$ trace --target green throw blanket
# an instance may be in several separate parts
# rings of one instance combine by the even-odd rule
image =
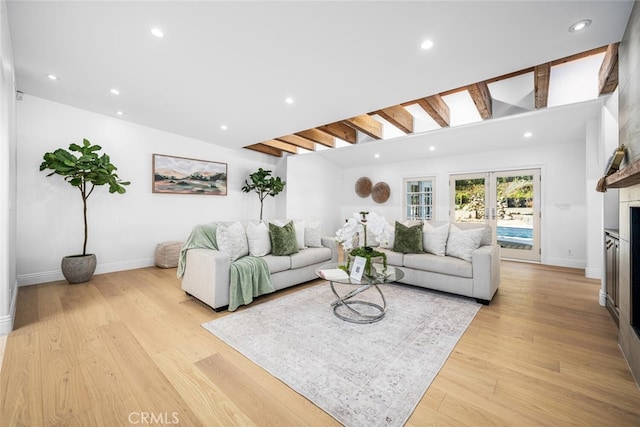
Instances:
[[[240,305],[252,303],[254,297],[273,292],[274,288],[272,286],[267,263],[262,258],[250,256],[245,256],[233,262],[230,268],[230,298],[228,310],[234,312]]]
[[[254,297],[275,291],[273,290],[268,266],[262,258],[250,256],[245,256],[231,263],[230,270],[230,292],[229,311],[234,311],[241,305],[251,303]],[[183,276],[186,266],[186,254],[189,249],[200,248],[218,250],[216,236],[217,223],[212,223],[195,226],[180,252],[177,274],[178,278]]]
[[[209,224],[196,225],[182,248],[180,253],[177,272],[177,277],[180,278],[183,276],[186,265],[186,258],[187,250],[195,248],[200,248],[218,250],[216,236],[217,223],[211,223]]]

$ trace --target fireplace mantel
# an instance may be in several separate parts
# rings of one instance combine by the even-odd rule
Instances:
[[[629,187],[635,185],[640,184],[640,160],[636,160],[636,161],[630,164],[616,172],[612,174],[606,178],[606,188],[622,188]]]

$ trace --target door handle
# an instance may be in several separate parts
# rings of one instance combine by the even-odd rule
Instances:
[[[492,219],[495,220],[496,218],[496,208],[492,208]]]

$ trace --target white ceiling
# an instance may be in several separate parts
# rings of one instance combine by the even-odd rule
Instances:
[[[498,76],[601,46],[621,41],[634,1],[440,1],[382,2],[352,1],[298,2],[146,1],[72,1],[7,1],[18,89],[28,94],[231,148],[242,147]],[[567,27],[585,17],[594,21],[586,31],[571,34]],[[429,51],[420,50],[420,43],[429,37],[436,45]],[[160,27],[166,35],[161,40],[150,34],[151,27]],[[47,79],[49,72],[60,77],[57,82]],[[296,101],[290,105],[284,102],[289,95]],[[118,88],[120,95],[110,94],[110,88]]]

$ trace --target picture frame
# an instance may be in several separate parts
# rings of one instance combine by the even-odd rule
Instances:
[[[363,257],[356,256],[354,259],[350,274],[350,278],[357,281],[360,281],[363,275],[367,259]]]
[[[152,193],[162,193],[196,195],[210,195],[227,196],[227,164],[219,162],[159,154],[152,154]]]

